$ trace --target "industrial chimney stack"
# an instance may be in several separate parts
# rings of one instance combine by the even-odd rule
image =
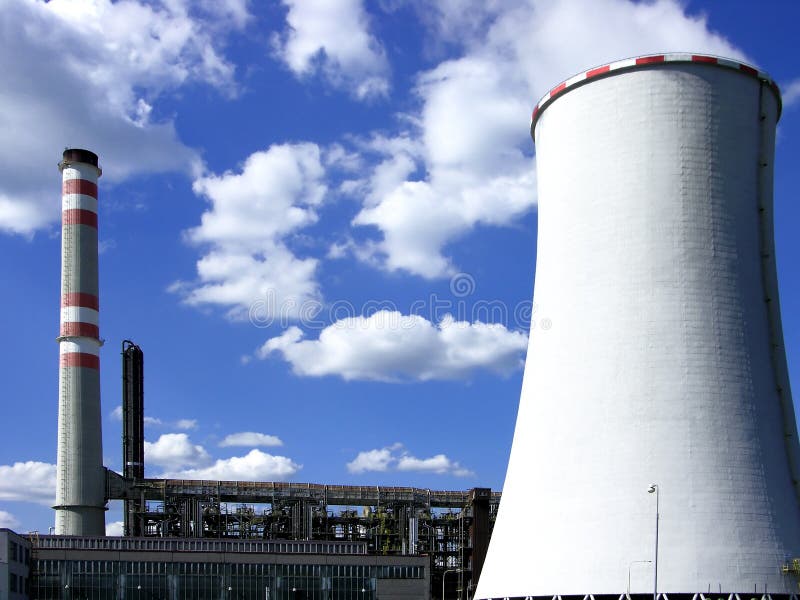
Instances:
[[[62,174],[62,261],[60,334],[58,339],[60,351],[56,510],[56,535],[105,535],[105,494],[101,428],[99,350],[102,343],[99,338],[97,180],[101,174],[97,154],[81,149],[66,149],[59,167]]]

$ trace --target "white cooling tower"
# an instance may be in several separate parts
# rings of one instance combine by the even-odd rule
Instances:
[[[669,54],[621,61],[580,74],[553,89],[537,106],[532,122],[538,171],[539,225],[534,299],[538,317],[551,319],[551,329],[532,328],[515,433],[501,505],[475,598],[485,599],[626,594],[629,578],[631,595],[666,593],[671,600],[698,593],[746,598],[798,593],[797,580],[781,568],[800,553],[800,505],[797,494],[798,443],[781,330],[772,231],[773,152],[781,96],[767,75],[741,63],[705,56]]]

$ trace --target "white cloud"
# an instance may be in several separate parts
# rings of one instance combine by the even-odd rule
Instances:
[[[391,452],[398,448],[394,446],[359,452],[355,459],[345,465],[350,473],[361,473],[369,471],[373,471],[384,472],[390,469],[390,465],[397,460]]]
[[[118,405],[109,413],[109,417],[114,420],[119,421],[123,420],[122,419],[122,406]]]
[[[233,88],[233,67],[219,52],[221,34],[242,24],[241,11],[226,18],[211,18],[208,13],[189,12],[185,4],[178,0],[112,2],[108,0],[8,0],[0,13],[0,69],[3,73],[3,85],[0,89],[0,144],[15,151],[6,154],[0,166],[0,231],[29,235],[57,220],[61,206],[53,200],[53,188],[60,179],[55,164],[60,158],[57,150],[66,146],[89,148],[99,154],[105,175],[103,181],[119,181],[137,174],[178,170],[186,172],[199,167],[199,156],[178,139],[172,120],[152,120],[153,105],[161,95],[190,82],[202,82],[216,87],[224,93]]]
[[[452,460],[444,454],[438,454],[428,458],[418,458],[409,454],[401,443],[396,444],[382,448],[359,452],[355,459],[346,465],[349,472],[353,473],[376,472],[385,472],[391,470],[409,472],[407,471],[424,472],[438,474],[447,474],[462,477],[474,476],[474,472],[461,466],[459,462]]]
[[[209,175],[195,180],[194,191],[211,201],[211,207],[202,215],[201,224],[186,233],[190,241],[207,249],[197,264],[198,278],[196,282],[177,282],[171,289],[182,294],[186,303],[193,305],[216,305],[228,307],[228,315],[235,319],[254,318],[270,319],[276,316],[296,318],[303,305],[320,297],[315,275],[318,262],[312,258],[298,258],[286,245],[287,240],[300,229],[318,221],[316,207],[321,203],[326,192],[319,148],[313,143],[274,145],[267,150],[254,153],[246,160],[240,173],[227,172],[222,175]]]
[[[277,54],[297,76],[307,76],[318,71],[335,87],[349,90],[355,97],[361,99],[386,95],[389,90],[388,72],[389,68],[384,51],[380,43],[369,31],[369,20],[361,0],[340,0],[334,3],[327,0],[282,0],[288,8],[287,18],[288,31],[274,37],[273,41]]]
[[[796,104],[800,98],[800,79],[797,79],[782,87],[782,102],[784,108],[788,108]]]
[[[148,416],[144,416],[143,418],[143,422],[145,425],[156,426],[162,426],[164,422],[160,419],[155,417]]]
[[[52,464],[34,461],[13,463],[13,465],[0,465],[0,500],[13,501],[31,501],[52,507],[55,501],[56,479],[56,465]]]
[[[429,472],[439,474],[444,474],[448,473],[458,476],[470,476],[475,474],[473,472],[460,466],[458,462],[452,460],[443,454],[438,454],[432,457],[421,459],[408,455],[401,456],[397,461],[397,471],[406,471]]]
[[[218,459],[213,465],[203,468],[186,469],[164,473],[161,477],[185,479],[222,480],[239,481],[283,481],[291,479],[302,466],[287,457],[270,455],[254,448],[246,456],[223,459]]]
[[[176,428],[183,430],[191,430],[196,429],[198,424],[196,419],[179,419],[175,424]]]
[[[294,373],[304,376],[336,375],[346,380],[377,380],[381,381],[455,379],[462,378],[479,369],[506,374],[521,367],[528,337],[522,332],[511,331],[498,324],[457,322],[447,315],[439,324],[433,324],[420,316],[382,310],[368,317],[356,317],[340,320],[322,330],[317,340],[304,340],[302,330],[292,326],[280,336],[268,339],[256,353],[262,359],[276,352],[291,364]]]
[[[12,514],[4,510],[0,510],[0,528],[6,528],[10,529],[15,530],[21,526],[20,521]]]
[[[156,442],[145,442],[144,446],[146,463],[154,464],[170,469],[177,469],[204,465],[210,462],[211,458],[205,449],[200,445],[193,444],[186,433],[169,433],[161,435]]]
[[[533,105],[549,89],[569,76],[596,65],[633,55],[669,51],[696,51],[742,58],[742,53],[721,37],[709,31],[704,18],[688,16],[677,1],[668,0],[634,4],[625,0],[521,1],[503,3],[445,2],[429,14],[435,30],[462,44],[465,54],[419,75],[416,87],[421,109],[407,117],[413,128],[397,137],[407,149],[401,154],[384,141],[364,150],[378,164],[359,186],[351,184],[349,189],[362,196],[363,208],[353,221],[353,225],[376,227],[379,237],[368,242],[356,256],[391,271],[402,270],[428,278],[450,275],[455,269],[446,253],[447,245],[479,226],[508,226],[536,205],[532,141],[527,126]]]
[[[124,521],[114,521],[106,524],[106,536],[124,536]]]
[[[257,432],[240,432],[228,435],[219,443],[219,446],[224,447],[240,446],[245,447],[255,447],[262,446],[267,447],[282,446],[283,442],[279,437]]]

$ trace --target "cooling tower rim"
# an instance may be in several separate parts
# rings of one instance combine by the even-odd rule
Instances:
[[[565,93],[575,88],[597,79],[633,70],[651,68],[669,64],[692,63],[730,69],[763,82],[772,90],[776,97],[778,105],[777,115],[779,120],[781,114],[782,104],[780,91],[774,80],[765,72],[750,64],[723,57],[706,54],[684,53],[665,53],[637,56],[597,66],[579,73],[563,81],[554,87],[541,98],[533,110],[530,131],[533,139],[537,122],[542,113],[552,102]]]

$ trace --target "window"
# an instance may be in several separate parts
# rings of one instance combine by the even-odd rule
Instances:
[[[10,575],[10,591],[13,592],[17,592],[17,578],[16,574],[12,573]]]

